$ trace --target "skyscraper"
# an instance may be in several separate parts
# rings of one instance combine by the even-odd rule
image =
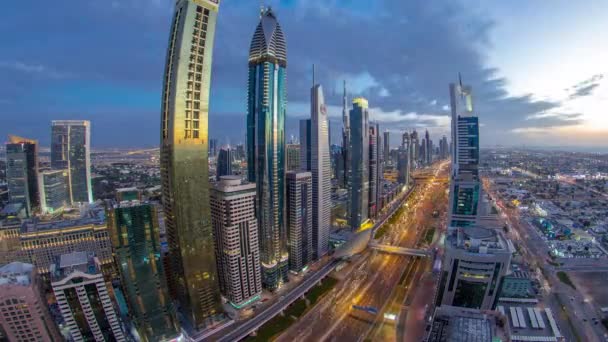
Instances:
[[[339,178],[339,184],[344,188],[349,188],[349,178],[351,162],[350,161],[350,151],[351,147],[350,138],[350,117],[348,109],[346,86],[346,81],[344,81],[343,88],[343,113],[342,148],[342,155],[343,161],[341,165],[343,165],[342,173]]]
[[[300,151],[301,145],[299,144],[288,144],[287,146],[286,144],[287,158],[287,171],[295,171],[300,170]]]
[[[253,183],[243,184],[239,176],[223,176],[218,184],[213,187],[211,194],[212,222],[214,230],[216,259],[218,264],[218,274],[221,291],[223,295],[234,308],[240,309],[260,299],[262,288],[260,265],[260,257],[258,239],[258,227],[255,212],[256,185]]]
[[[407,148],[402,146],[398,150],[398,159],[397,163],[398,179],[399,184],[407,185],[409,183],[410,175],[410,160],[409,158],[410,154]]]
[[[418,165],[419,156],[420,150],[418,132],[414,129],[410,136],[410,155],[411,169],[415,169]]]
[[[271,9],[263,9],[260,15],[260,21],[252,38],[249,56],[247,131],[248,167],[248,175],[249,181],[257,184],[257,217],[259,221],[259,235],[263,285],[272,290],[279,288],[287,280],[288,262],[287,237],[284,214],[285,192],[285,120],[287,100],[286,87],[286,69],[287,65],[286,44],[283,33],[274,13]]]
[[[369,200],[368,198],[369,214],[370,217],[375,217],[378,205],[377,201],[379,184],[379,168],[380,164],[379,159],[380,157],[378,139],[380,138],[379,133],[379,125],[376,123],[371,123],[369,126],[368,140],[369,146]]]
[[[459,227],[466,227],[475,225],[482,191],[478,173],[479,159],[479,122],[473,111],[472,90],[471,86],[465,86],[461,84],[450,84],[450,91],[452,122],[452,139],[453,143],[452,154],[452,164],[450,188],[450,202],[448,214],[448,227],[452,228]]]
[[[41,212],[45,214],[53,214],[60,213],[66,207],[68,203],[67,190],[68,174],[67,170],[49,170],[51,171],[46,171],[39,174],[39,183],[38,181],[39,191]]]
[[[56,170],[67,170],[68,174],[68,196],[70,204],[81,203],[89,203],[93,202],[93,198],[91,178],[90,143],[90,131],[91,125],[89,121],[83,120],[62,120],[60,121],[52,121],[51,148],[51,167]]]
[[[425,162],[428,166],[429,165],[432,163],[432,157],[433,153],[432,142],[430,138],[428,130],[426,130],[425,135],[425,141],[426,145],[425,152]]]
[[[313,184],[311,172],[303,171],[297,172],[293,171],[287,173],[287,209],[286,207],[289,244],[289,269],[294,272],[300,272],[307,264],[313,260],[314,249],[313,242]]]
[[[370,182],[369,177],[369,126],[368,101],[363,98],[355,98],[353,101],[353,108],[350,112],[350,139],[351,148],[349,153],[350,157],[349,196],[349,224],[352,230],[358,229],[369,217],[369,205],[368,207]]]
[[[214,157],[216,157],[218,152],[218,139],[210,138],[209,141],[209,156]]]
[[[219,182],[221,176],[227,176],[232,175],[232,161],[234,157],[234,151],[229,147],[224,148],[220,148],[217,160],[217,165],[216,178]]]
[[[390,133],[387,129],[383,134],[383,162],[385,165],[390,164]]]
[[[329,147],[328,124],[327,112],[324,100],[323,91],[321,85],[315,84],[311,90],[311,161],[312,183],[312,190],[313,252],[313,258],[317,259],[328,253],[329,236],[331,220],[331,165]]]
[[[160,257],[161,253],[158,216],[153,205],[136,201],[124,201],[113,205],[108,210],[108,226],[110,231],[115,260],[121,280],[121,286],[129,305],[129,315],[142,341],[155,341],[175,338],[178,334],[177,325],[166,285],[165,272]]]
[[[69,330],[71,337],[74,341],[126,341],[118,316],[112,302],[98,261],[93,255],[86,252],[73,252],[75,253],[61,255],[51,267],[51,285],[66,326]]]
[[[42,285],[33,265],[20,262],[14,262],[0,267],[0,309],[3,315],[0,319],[0,325],[9,341],[60,341],[61,339],[46,305],[46,300],[41,296],[42,290]]]
[[[217,278],[212,229],[210,219],[208,161],[208,116],[210,80],[215,29],[219,6],[219,0],[177,0],[175,9],[167,52],[162,99],[161,126],[161,176],[165,222],[169,249],[170,267],[167,271],[170,294],[179,302],[179,309],[189,329],[203,328],[214,322],[221,310],[220,293]]]
[[[10,201],[16,203],[22,203],[26,210],[28,216],[32,214],[33,210],[40,205],[39,199],[38,176],[38,146],[37,141],[9,135],[9,142],[6,146],[6,157],[7,161],[6,170],[6,176],[8,184],[9,196]]]
[[[301,119],[299,124],[300,138],[300,161],[299,170],[307,171],[311,171],[312,167],[312,119]]]

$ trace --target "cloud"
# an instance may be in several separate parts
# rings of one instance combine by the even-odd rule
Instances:
[[[568,98],[570,100],[576,99],[582,97],[592,95],[593,91],[600,85],[602,80],[604,76],[603,74],[597,74],[586,80],[579,83],[570,88],[565,89],[572,92],[571,93]]]
[[[38,75],[45,77],[51,78],[58,79],[68,78],[73,76],[72,74],[65,72],[61,72],[49,67],[45,66],[41,64],[28,64],[23,62],[17,61],[0,61],[0,68],[4,68],[12,70],[29,74]]]

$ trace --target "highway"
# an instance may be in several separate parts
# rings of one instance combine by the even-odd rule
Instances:
[[[373,328],[392,331],[392,335],[396,336],[396,322],[384,324],[383,315],[389,309],[388,305],[395,294],[402,275],[410,267],[413,276],[406,276],[404,286],[409,291],[416,288],[417,281],[425,270],[421,263],[417,266],[413,257],[366,250],[353,269],[326,297],[279,337],[276,341],[362,341],[376,333]],[[446,187],[430,187],[435,177],[429,177],[424,183],[418,184],[417,189],[404,204],[407,209],[397,218],[397,222],[381,240],[381,244],[388,244],[408,248],[415,248],[425,228],[429,226],[433,208],[430,195],[436,192],[444,194]],[[379,313],[374,315],[367,312],[353,309],[351,305],[367,306],[377,308]],[[444,173],[446,164],[442,164]]]

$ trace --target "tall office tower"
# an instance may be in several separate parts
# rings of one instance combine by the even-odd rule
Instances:
[[[51,267],[51,285],[66,326],[69,330],[71,337],[74,341],[126,341],[118,316],[111,300],[109,292],[100,269],[99,261],[93,255],[86,252],[73,252],[75,253],[61,255]]]
[[[57,214],[61,213],[68,203],[67,185],[68,179],[68,170],[49,170],[51,171],[40,172],[38,181],[41,212],[45,214]]]
[[[329,148],[328,123],[327,111],[324,100],[323,91],[321,85],[313,84],[311,91],[311,159],[312,185],[312,196],[313,252],[313,258],[318,259],[328,253],[329,236],[331,221],[331,165]]]
[[[218,277],[222,294],[234,308],[240,309],[260,299],[262,288],[260,265],[260,255],[258,241],[258,226],[255,214],[256,183],[243,184],[239,176],[223,176],[211,191],[212,223],[214,231],[216,257],[218,266]]]
[[[387,129],[383,134],[383,163],[386,165],[390,164],[390,133]]]
[[[211,324],[221,311],[220,291],[217,284],[215,255],[213,249],[213,235],[210,219],[208,161],[208,120],[209,96],[212,56],[216,22],[219,8],[219,0],[177,0],[167,52],[162,101],[161,126],[161,175],[164,213],[171,268],[167,270],[170,293],[179,303],[179,309],[186,322],[188,330],[202,328]]]
[[[9,141],[6,145],[6,158],[7,162],[6,169],[6,176],[8,184],[9,196],[9,200],[14,203],[22,203],[26,210],[28,216],[32,214],[33,210],[39,206],[38,171],[38,146],[37,141],[9,135]]]
[[[221,176],[228,176],[232,175],[232,162],[234,158],[234,150],[229,147],[224,148],[220,148],[217,160],[217,165],[216,178],[219,182]]]
[[[161,252],[160,243],[159,224],[156,209],[153,205],[134,200],[117,203],[108,208],[108,222],[115,260],[121,280],[121,285],[129,305],[129,315],[142,341],[149,341],[168,340],[177,336],[178,332],[177,324],[167,290],[164,270],[160,258]]]
[[[398,178],[398,183],[405,185],[409,184],[410,176],[410,172],[411,164],[409,159],[410,155],[409,151],[403,147],[398,148],[398,160],[397,164]]]
[[[344,176],[344,165],[343,150],[341,146],[334,145],[334,147],[331,152],[332,154],[332,160],[334,167],[334,171],[333,178],[335,178],[338,182],[338,184],[341,184],[343,176]]]
[[[486,310],[491,309],[498,293],[501,279],[509,268],[512,254],[515,250],[511,242],[504,237],[500,231],[478,227],[470,227],[466,229],[453,230],[447,234],[445,243],[446,247],[443,266],[444,275],[446,283],[441,300],[442,305],[449,305]]]
[[[347,100],[346,81],[344,81],[343,88],[343,120],[342,141],[342,145],[343,171],[339,178],[339,184],[344,188],[349,188],[349,179],[351,162],[350,159],[351,148],[350,135],[350,119]]]
[[[478,117],[473,114],[472,91],[471,86],[463,86],[461,82],[457,85],[450,84],[451,111],[452,117],[452,161],[450,191],[450,202],[448,214],[448,228],[472,226],[476,224],[482,189],[478,175],[479,157],[479,126]]]
[[[44,222],[40,221],[27,221],[23,223],[19,236],[21,250],[31,263],[35,265],[39,274],[45,274],[49,272],[49,267],[58,256],[77,251],[85,251],[94,252],[102,265],[104,273],[109,274],[113,271],[113,262],[110,236],[105,219],[104,215],[73,220],[51,221]]]
[[[440,159],[447,159],[448,157],[449,149],[447,139],[446,135],[445,137],[444,135],[440,141],[439,148],[439,155]]]
[[[238,144],[236,147],[236,159],[240,161],[245,160],[246,157],[245,148],[243,144]]]
[[[355,98],[353,101],[353,108],[350,112],[350,139],[351,148],[349,153],[350,157],[349,196],[349,224],[352,230],[358,229],[369,217],[369,205],[368,207],[370,182],[369,177],[369,124],[368,101],[363,98]]]
[[[417,168],[420,150],[419,139],[417,131],[414,129],[410,137],[410,156],[411,168],[413,169]]]
[[[61,339],[54,322],[48,310],[46,300],[42,296],[42,285],[33,265],[20,262],[13,262],[0,267],[0,309],[3,315],[0,319],[0,325],[8,341],[60,341]]]
[[[51,167],[56,170],[68,170],[68,181],[67,185],[69,204],[81,203],[93,203],[93,198],[91,176],[90,145],[90,122],[85,120],[63,120],[59,121],[52,121],[51,148]]]
[[[218,139],[212,138],[210,138],[209,141],[209,156],[214,157],[216,157],[218,152]]]
[[[299,170],[307,171],[311,171],[312,167],[312,119],[301,119],[299,124],[300,138],[300,161]]]
[[[430,138],[428,130],[426,130],[425,135],[426,148],[425,149],[425,162],[428,166],[429,165],[432,163],[432,157],[433,153],[432,142]]]
[[[377,123],[370,123],[369,126],[368,140],[369,146],[369,169],[368,167],[369,174],[368,211],[370,217],[375,217],[377,209],[377,197],[379,178],[379,158],[380,156],[378,152],[379,126]]]
[[[257,217],[259,221],[259,233],[263,283],[266,288],[273,290],[277,289],[288,280],[288,263],[287,234],[284,215],[285,191],[285,121],[287,100],[286,85],[286,75],[287,59],[285,38],[275,15],[271,9],[263,9],[251,43],[249,59],[247,133],[248,163],[248,175],[249,181],[257,184]]]
[[[295,171],[300,170],[300,151],[301,147],[300,144],[288,144],[287,146],[286,144],[287,158],[287,171]]]
[[[301,272],[313,259],[314,252],[313,239],[313,178],[311,172],[301,171],[297,172],[293,171],[287,173],[287,209],[286,207],[289,244],[289,269],[294,272]]]
[[[427,147],[426,140],[424,137],[421,142],[419,151],[420,151],[418,158],[419,161],[421,165],[426,165],[426,151]]]

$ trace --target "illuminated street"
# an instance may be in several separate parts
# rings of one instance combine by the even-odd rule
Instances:
[[[354,266],[343,272],[349,272],[339,284],[315,307],[279,337],[278,341],[363,341],[366,337],[382,340],[397,340],[397,320],[384,320],[384,313],[400,316],[400,311],[392,312],[393,307],[392,302],[397,297],[409,302],[423,272],[429,269],[429,259],[405,256],[367,250],[360,256],[353,257]],[[435,181],[436,177],[445,177],[447,164],[444,163],[427,177],[423,177],[417,188],[405,204],[406,208],[396,220],[396,224],[388,230],[385,236],[380,239],[381,244],[411,248],[415,248],[423,236],[424,231],[432,224],[432,214],[435,209],[433,199],[444,198],[447,184]],[[416,315],[424,311],[426,303],[416,301],[409,310]],[[353,305],[376,308],[379,312],[375,315],[361,310],[352,309]],[[417,330],[424,331],[425,322],[419,320]],[[416,327],[408,325],[406,329],[412,329],[412,337]],[[403,274],[404,282],[398,287]]]

